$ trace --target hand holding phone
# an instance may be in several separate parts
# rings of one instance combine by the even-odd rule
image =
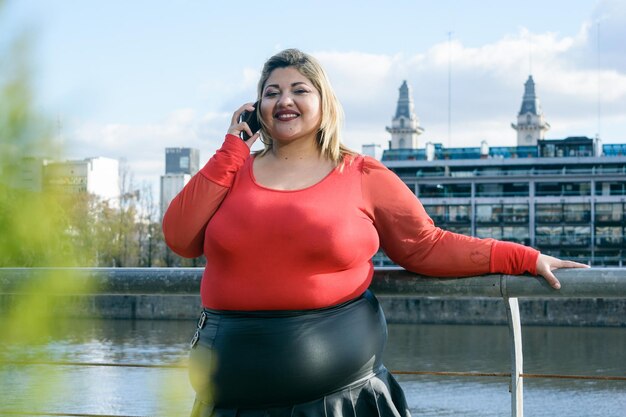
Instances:
[[[252,111],[248,111],[246,110],[241,113],[239,121],[240,122],[246,122],[250,129],[253,134],[261,129],[261,125],[259,119],[259,112],[260,102],[258,101],[252,105],[256,108]],[[242,130],[241,133],[241,137],[245,142],[251,137],[246,131]]]

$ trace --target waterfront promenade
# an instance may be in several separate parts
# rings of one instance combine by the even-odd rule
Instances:
[[[480,334],[486,330],[484,324],[508,324],[508,349],[510,353],[509,372],[481,372],[462,366],[458,368],[398,369],[401,378],[403,372],[430,378],[493,377],[509,381],[511,416],[522,416],[524,408],[524,380],[548,380],[556,378],[591,382],[604,379],[604,383],[614,383],[608,389],[623,393],[626,376],[618,364],[614,369],[618,374],[604,375],[582,369],[583,375],[572,374],[576,367],[562,369],[558,372],[524,373],[521,324],[559,325],[566,326],[579,333],[573,326],[609,326],[615,328],[619,339],[623,334],[626,292],[626,269],[561,270],[555,273],[563,285],[560,291],[553,290],[542,280],[531,277],[496,275],[458,279],[441,279],[420,277],[400,269],[377,269],[372,288],[378,294],[391,323],[460,323],[473,325],[464,327]],[[133,319],[148,322],[155,319],[178,319],[190,322],[197,316],[199,309],[198,291],[202,270],[195,268],[171,269],[152,268],[146,269],[129,268],[43,269],[12,268],[0,270],[0,306],[4,312],[24,298],[45,288],[40,307],[48,315],[91,319],[101,317]],[[66,367],[124,366],[131,370],[134,366],[159,368],[160,363],[100,363],[90,360],[87,364],[77,360],[71,363],[42,363],[38,365]],[[403,339],[405,331],[416,332],[416,327],[391,327],[389,352],[396,351],[395,341]],[[618,346],[612,346],[609,341],[603,344],[613,362],[623,362],[624,353],[617,339]],[[52,271],[55,278],[71,281],[76,285],[58,287],[42,285]],[[474,363],[464,349],[441,362]],[[417,343],[429,345],[431,339],[423,336],[409,342],[409,347]],[[127,415],[121,410],[117,413],[104,414],[72,413],[55,415]],[[608,356],[596,345],[590,347],[597,356]],[[474,385],[457,380],[453,385],[460,389]],[[15,376],[24,364],[6,364],[12,367]],[[0,415],[25,415],[16,413],[11,414],[0,408]],[[615,396],[621,405],[624,395]],[[576,393],[585,396],[584,387]],[[544,344],[541,339],[530,346]],[[493,415],[485,411],[480,415]],[[479,405],[488,411],[489,406]],[[43,413],[27,415],[52,415]],[[531,390],[531,398],[537,398]],[[67,288],[76,289],[68,293]]]

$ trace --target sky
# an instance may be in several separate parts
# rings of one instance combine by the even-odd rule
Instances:
[[[556,140],[570,136],[600,137],[604,143],[626,143],[626,0],[502,0],[376,1],[330,0],[287,2],[283,1],[161,0],[8,0],[0,17],[0,44],[25,33],[29,36],[36,109],[54,122],[67,158],[78,159],[101,156],[125,160],[136,185],[151,184],[158,196],[158,179],[164,172],[165,147],[192,147],[200,150],[202,165],[219,148],[234,111],[243,103],[255,100],[257,78],[266,59],[285,48],[296,47],[318,58],[327,71],[346,114],[343,142],[359,152],[363,144],[378,144],[385,149],[391,136],[385,130],[394,114],[402,80],[409,82],[417,116],[424,131],[420,138],[420,148],[428,141],[454,147],[478,147],[484,139],[492,146],[516,146],[516,133],[510,125],[517,122],[526,79],[532,74],[547,123],[552,126],[545,137]]]

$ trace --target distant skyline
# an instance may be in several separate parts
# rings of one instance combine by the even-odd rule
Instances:
[[[626,7],[624,1],[468,1],[303,1],[293,4],[274,0],[259,2],[201,1],[129,1],[9,0],[0,18],[0,46],[23,31],[32,37],[31,57],[36,107],[50,119],[59,121],[67,158],[106,157],[125,159],[137,182],[157,183],[164,171],[165,147],[190,147],[200,149],[201,166],[221,144],[233,111],[242,103],[254,100],[257,77],[266,58],[287,47],[297,47],[317,57],[327,70],[346,113],[344,142],[359,152],[363,144],[378,143],[385,149],[390,136],[385,130],[394,114],[400,85],[405,78],[411,87],[416,113],[425,132],[420,136],[420,148],[428,141],[455,147],[477,147],[483,139],[493,146],[515,146],[517,133],[510,127],[520,109],[526,79],[532,73],[545,116],[551,127],[546,138],[600,135],[604,143],[626,143]],[[449,91],[452,104],[448,112]]]

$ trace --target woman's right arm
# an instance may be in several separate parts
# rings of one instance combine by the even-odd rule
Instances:
[[[236,174],[250,153],[249,148],[239,137],[228,134],[226,138],[224,144],[199,172],[188,183],[172,201],[164,215],[163,222],[163,231],[166,243],[174,252],[183,257],[192,258],[200,256],[203,252],[204,231],[207,224],[223,200],[234,180]]]
[[[166,243],[174,252],[183,257],[192,258],[202,255],[205,229],[209,221],[220,205],[234,181],[236,174],[250,154],[250,149],[259,136],[259,132],[251,132],[249,126],[244,122],[239,122],[239,117],[244,110],[250,111],[254,109],[252,103],[246,103],[233,113],[230,126],[223,145],[199,172],[195,175],[170,204],[164,215],[162,227]],[[245,131],[252,137],[246,141],[241,140],[239,136],[242,131]]]

